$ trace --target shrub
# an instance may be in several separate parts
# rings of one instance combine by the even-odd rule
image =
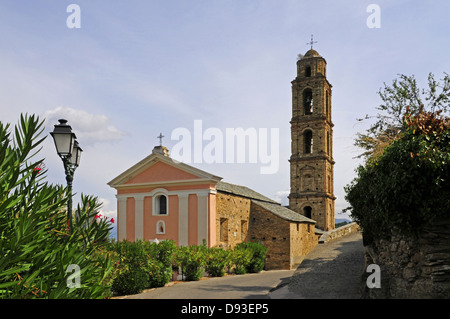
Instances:
[[[125,240],[111,244],[110,249],[116,253],[115,274],[115,278],[113,279],[112,290],[118,294],[135,294],[140,292],[149,285],[149,276],[148,269],[149,255],[145,248],[146,242],[142,241],[130,242]]]
[[[150,260],[146,269],[149,276],[149,282],[148,287],[151,288],[163,287],[164,286],[169,282],[172,275],[172,266],[168,267],[164,265],[164,264],[157,260]]]
[[[135,294],[139,293],[149,285],[149,275],[146,269],[141,269],[137,268],[127,269],[125,268],[120,272],[114,280],[112,286],[112,290],[120,295],[124,295]]]
[[[118,294],[135,294],[140,292],[146,288],[162,287],[168,283],[172,275],[172,268],[173,254],[176,247],[173,241],[163,241],[159,243],[151,243],[143,240],[139,240],[134,242],[122,241],[110,245],[110,250],[116,253],[115,258],[115,274],[112,287],[113,291]]]
[[[251,263],[252,256],[252,252],[244,247],[240,246],[237,245],[232,251],[231,253],[231,257],[234,265],[235,266],[234,271],[237,274],[243,274],[247,273],[247,269],[248,265]]]
[[[358,175],[346,189],[346,198],[350,205],[349,209],[353,218],[363,229],[365,243],[369,244],[376,238],[388,237],[393,228],[407,235],[418,234],[424,225],[437,219],[450,216],[450,122],[448,118],[441,118],[438,113],[421,112],[415,116],[407,114],[405,118],[405,125],[407,129],[391,144],[387,147],[382,155],[376,160],[370,161],[364,166],[360,166],[357,171]]]
[[[158,287],[163,287],[169,282],[173,272],[172,267],[176,246],[174,242],[170,240],[165,240],[158,243],[150,243],[148,247],[150,254],[151,259],[148,264],[149,280],[149,287],[153,288]]]
[[[242,242],[235,247],[239,249],[244,249],[250,251],[251,255],[251,259],[246,266],[246,271],[250,273],[257,273],[263,270],[265,265],[266,255],[268,248],[262,244],[257,242]]]
[[[110,249],[116,252],[118,256],[117,257],[120,263],[121,264],[130,270],[133,268],[144,268],[147,264],[150,257],[150,253],[146,247],[149,243],[142,240],[132,242],[125,240],[111,244]]]
[[[174,242],[175,241],[168,240],[164,240],[158,243],[151,243],[150,246],[150,255],[155,259],[162,263],[163,266],[167,268],[171,268],[173,263],[174,255],[175,252],[177,247]]]
[[[221,248],[216,248],[214,247],[207,250],[205,261],[205,269],[211,276],[216,277],[221,277],[225,275],[225,269],[230,262],[230,251],[225,250]]]
[[[200,280],[202,277],[204,269],[205,259],[206,247],[202,246],[195,246],[193,245],[189,246],[177,247],[176,256],[177,264],[181,266],[183,274],[186,276],[186,280],[193,281]]]

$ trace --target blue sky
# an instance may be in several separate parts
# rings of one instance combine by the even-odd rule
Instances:
[[[289,188],[290,126],[291,110],[291,81],[296,77],[296,57],[309,49],[308,42],[312,33],[317,42],[313,47],[327,60],[327,78],[333,86],[332,99],[334,130],[336,217],[341,218],[340,211],[347,206],[343,189],[354,177],[354,170],[360,162],[353,158],[361,152],[353,146],[355,134],[366,129],[370,123],[357,123],[356,119],[368,114],[376,114],[375,107],[381,103],[376,93],[384,82],[389,83],[399,74],[414,75],[423,87],[430,71],[440,78],[450,69],[449,55],[450,1],[379,1],[343,0],[339,1],[249,0],[89,1],[31,1],[3,0],[0,5],[0,118],[2,122],[16,123],[21,113],[34,113],[46,118],[46,134],[51,131],[58,118],[66,118],[72,126],[84,151],[81,164],[75,173],[74,192],[96,195],[104,201],[104,213],[114,218],[116,209],[115,191],[106,183],[148,155],[158,143],[157,135],[161,132],[166,136],[162,143],[170,149],[178,142],[170,140],[171,132],[180,127],[193,130],[194,120],[202,120],[203,128],[217,128],[225,132],[225,128],[278,128],[280,134],[279,147],[279,170],[274,174],[260,174],[260,164],[192,164],[199,168],[222,177],[228,182],[245,185],[267,196],[285,203]],[[50,182],[65,184],[62,165],[49,136],[40,155],[45,157]],[[70,14],[65,11],[72,2],[80,6],[81,28],[67,28],[66,21]],[[366,10],[371,2],[380,6],[381,28],[368,28],[366,21],[370,14]]]

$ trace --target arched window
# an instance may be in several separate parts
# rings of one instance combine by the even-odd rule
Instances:
[[[305,206],[303,210],[304,212],[304,216],[308,218],[312,218],[312,208],[309,206]]]
[[[165,234],[165,222],[163,221],[158,221],[157,224],[156,233],[159,234]]]
[[[158,215],[167,215],[167,197],[164,195],[158,195],[155,199],[156,209],[155,213]]]
[[[307,66],[305,70],[305,77],[311,77],[311,67],[309,66]]]
[[[312,131],[308,130],[306,131],[305,131],[303,135],[304,141],[304,153],[307,154],[311,154],[313,150],[313,140]]]
[[[326,110],[325,109],[326,113],[326,117],[328,118],[329,110],[329,93],[330,92],[326,91],[326,102],[325,106]]]
[[[312,90],[310,89],[306,89],[303,93],[303,99],[304,113],[305,115],[312,114],[313,110],[313,99]]]

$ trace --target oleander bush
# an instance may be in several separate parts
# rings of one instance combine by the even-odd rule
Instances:
[[[143,289],[150,288],[161,287],[165,285],[169,282],[172,275],[172,265],[173,255],[176,247],[173,241],[163,241],[159,243],[152,243],[142,240],[131,242],[125,240],[118,242],[112,243],[109,249],[115,253],[115,273],[112,286],[112,290],[117,294],[133,294],[140,293]]]
[[[253,255],[251,251],[242,246],[237,245],[232,251],[231,253],[231,257],[232,263],[234,266],[234,273],[237,274],[245,274],[247,273],[247,269],[251,262],[252,258]]]
[[[234,249],[225,250],[217,247],[206,248],[206,244],[177,247],[173,241],[165,240],[158,243],[151,243],[143,240],[139,240],[134,242],[124,241],[110,244],[109,251],[113,253],[114,269],[112,284],[112,291],[117,294],[136,294],[147,288],[162,287],[168,283],[173,273],[173,269],[181,268],[184,279],[188,281],[196,281],[201,279],[205,272],[214,277],[224,276],[227,269],[234,269],[235,274],[242,274],[261,271],[264,267],[267,249],[263,244],[254,242],[238,244]]]
[[[112,290],[116,293],[121,295],[134,294],[139,293],[149,285],[149,279],[150,281],[148,270],[149,266],[150,256],[148,252],[145,248],[146,242],[140,241],[130,242],[126,240],[112,243],[109,249],[115,253],[115,266],[114,277],[112,285]]]
[[[147,243],[149,249],[151,261],[149,264],[148,272],[149,272],[149,288],[161,287],[165,285],[169,282],[171,278],[173,273],[172,268],[175,250],[176,250],[176,246],[174,242],[170,240],[165,240],[158,243]]]
[[[250,260],[246,265],[246,272],[251,273],[257,273],[263,270],[265,265],[267,250],[269,249],[259,242],[251,242],[243,242],[238,244],[235,249],[243,249],[251,252],[251,256]]]
[[[208,274],[213,277],[221,277],[225,275],[226,269],[230,263],[231,251],[215,247],[211,247],[206,253],[205,264],[205,269]]]
[[[197,246],[195,245],[186,246],[178,247],[176,254],[176,263],[181,267],[183,275],[189,281],[194,281],[199,280],[202,278],[205,267],[206,255],[207,250],[206,246],[202,245]]]

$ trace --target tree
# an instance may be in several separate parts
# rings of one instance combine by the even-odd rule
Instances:
[[[383,102],[377,108],[380,112],[375,116],[366,115],[365,119],[359,119],[359,121],[375,118],[376,120],[365,133],[359,133],[355,141],[355,145],[362,148],[365,151],[358,157],[363,157],[367,159],[380,157],[385,147],[407,129],[403,120],[406,114],[407,108],[412,116],[419,114],[420,110],[427,112],[435,112],[440,111],[447,114],[450,110],[449,102],[450,100],[450,78],[448,74],[444,73],[445,77],[441,81],[436,81],[433,74],[429,72],[428,79],[428,88],[420,89],[414,76],[399,75],[399,79],[394,79],[390,87],[384,83],[384,87],[377,92]]]
[[[444,105],[440,110],[427,111],[421,106],[416,110],[411,111],[408,106],[403,117],[402,131],[393,142],[388,145],[378,157],[372,157],[365,165],[358,168],[356,177],[351,184],[345,187],[346,199],[351,205],[347,210],[351,211],[352,218],[362,227],[366,245],[375,239],[389,236],[393,230],[412,236],[417,235],[427,224],[443,218],[450,218],[450,119],[441,113],[449,107]]]
[[[69,231],[66,216],[68,194],[67,189],[59,185],[51,185],[45,182],[45,170],[42,159],[35,159],[39,152],[39,147],[46,137],[40,137],[43,131],[43,122],[36,116],[21,115],[19,123],[14,130],[14,138],[11,138],[10,125],[0,123],[0,298],[103,298],[109,296],[109,288],[105,281],[112,267],[109,255],[102,252],[111,228],[109,221],[96,219],[100,206],[96,197],[82,195],[82,201],[78,206],[73,231]],[[71,282],[71,278],[78,279]]]

